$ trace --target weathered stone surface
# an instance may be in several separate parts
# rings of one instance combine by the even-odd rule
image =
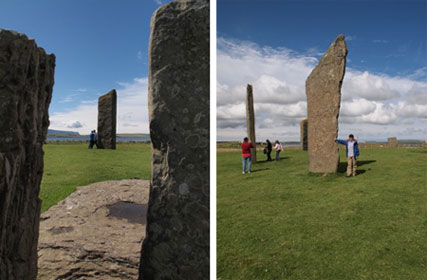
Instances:
[[[184,0],[169,3],[159,8],[152,17],[149,56],[149,103],[150,133],[152,144],[152,176],[148,215],[147,233],[142,249],[140,279],[209,279],[209,124],[210,77],[209,18],[209,0]]]
[[[388,147],[391,148],[397,148],[398,146],[398,142],[396,137],[392,137],[388,138]]]
[[[38,276],[39,280],[48,279],[137,279],[141,245],[145,231],[146,211],[149,195],[149,181],[137,180],[122,180],[101,182],[79,188],[64,200],[41,215],[39,247],[39,272]]]
[[[306,151],[307,151],[308,147],[308,119],[303,119],[302,121],[301,119],[300,130],[300,144],[301,150]]]
[[[253,102],[253,89],[252,85],[248,84],[247,86],[246,105],[246,117],[247,133],[248,137],[252,144],[253,144],[254,148],[251,149],[251,158],[252,162],[256,162],[256,145],[255,124],[255,114]]]
[[[46,54],[44,50],[36,45],[35,41],[22,34],[11,31],[0,29],[0,176],[0,279],[35,279],[37,274],[37,246],[41,200],[38,197],[43,171],[43,151],[42,146],[46,138],[49,121],[48,110],[52,95],[54,80],[55,56]]]
[[[108,93],[98,98],[98,141],[97,139],[98,148],[105,149],[116,149],[116,133],[117,111],[117,95],[116,90],[113,89]]]
[[[338,119],[340,107],[341,95],[341,87],[345,72],[347,49],[344,35],[339,35],[329,48],[307,79],[306,84],[307,105],[308,117],[308,143],[309,171],[319,173],[336,173],[339,162],[339,157],[338,148],[335,140],[338,134]]]

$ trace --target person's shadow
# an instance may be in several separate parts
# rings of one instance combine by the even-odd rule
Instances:
[[[252,173],[263,171],[271,169],[269,168],[261,168],[263,169],[259,169],[251,170],[251,174]]]
[[[340,162],[338,168],[338,173],[346,173],[347,169],[347,162]],[[357,168],[359,168],[361,166],[375,162],[377,161],[375,160],[366,160],[362,161],[357,161]],[[366,170],[362,169],[357,169],[356,174],[356,175],[360,175],[366,172]],[[370,170],[370,169],[371,168],[367,169]]]
[[[262,161],[257,161],[257,164],[261,164],[271,162],[275,162],[275,160],[273,157],[271,161],[264,160]],[[279,161],[282,160],[283,160],[291,158],[292,157],[287,157],[286,155],[285,157],[281,157],[280,156]]]

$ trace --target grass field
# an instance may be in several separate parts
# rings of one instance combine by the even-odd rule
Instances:
[[[150,144],[145,143],[137,144],[131,144],[117,143],[117,150],[99,150],[95,149],[91,150],[87,149],[87,144],[77,143],[79,144],[48,144],[43,147],[45,152],[44,163],[45,163],[43,176],[40,193],[40,197],[42,200],[42,212],[54,205],[74,191],[77,186],[84,186],[98,181],[125,179],[132,178],[149,179],[151,174],[151,155]]]
[[[241,160],[239,152],[218,152],[217,164],[217,279],[338,279],[427,279],[427,149],[362,149],[359,161],[359,175],[353,178],[345,178],[345,163],[340,164],[340,171],[337,175],[321,176],[307,173],[307,153],[295,149],[282,152],[280,162],[261,162],[254,165],[252,174],[241,175]],[[343,149],[341,151],[341,162],[345,161]],[[259,154],[263,160],[265,155]]]

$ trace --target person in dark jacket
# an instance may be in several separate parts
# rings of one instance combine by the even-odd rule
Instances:
[[[95,143],[95,132],[93,129],[89,135],[89,147],[87,148],[92,149]]]
[[[349,177],[356,176],[357,164],[357,159],[359,156],[359,152],[358,143],[353,134],[350,134],[347,140],[342,140],[336,139],[335,141],[340,144],[345,145],[346,145],[346,155],[348,164],[347,167],[347,177]]]
[[[271,156],[272,149],[272,145],[270,141],[267,138],[266,143],[267,145],[265,149],[267,157],[267,161],[272,161]]]

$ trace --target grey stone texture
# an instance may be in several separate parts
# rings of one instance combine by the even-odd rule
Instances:
[[[149,196],[149,181],[143,180],[120,180],[99,182],[86,186],[78,187],[73,193],[41,215],[39,245],[38,280],[53,279],[69,280],[76,279],[97,279],[101,280],[120,279],[137,279],[141,245],[145,232],[146,207]],[[112,211],[116,205],[125,205],[119,213],[124,215],[118,217],[117,211]]]
[[[247,85],[246,106],[246,116],[247,134],[250,141],[253,145],[255,147],[251,149],[251,159],[254,164],[256,161],[256,145],[255,124],[255,117],[253,93],[253,86],[249,84]]]
[[[153,279],[209,279],[209,198],[210,194],[209,177],[209,106],[210,94],[209,0],[183,0],[171,2],[160,7],[154,14],[151,21],[151,32],[149,48],[149,118],[152,147],[152,171],[146,235],[142,248],[140,271],[140,279],[148,280]]]
[[[306,151],[308,150],[308,119],[302,119],[300,125],[300,144],[301,150]]]
[[[396,137],[391,137],[389,138],[388,139],[388,145],[386,145],[390,148],[397,148],[398,146],[398,142]]]
[[[29,39],[26,35],[12,31],[0,29],[0,176],[0,279],[4,280],[15,279],[36,279],[37,273],[37,247],[41,201],[38,196],[43,172],[43,157],[44,153],[42,147],[45,141],[49,124],[48,108],[51,100],[54,81],[55,58],[54,54],[48,55],[43,49],[38,47],[33,39]]]
[[[117,116],[117,94],[115,89],[98,98],[98,138],[97,140],[98,148],[105,149],[116,149],[116,138]]]
[[[335,173],[338,167],[339,159],[338,147],[335,141],[338,134],[338,121],[341,98],[341,87],[345,72],[347,49],[344,35],[339,35],[329,48],[307,79],[306,84],[307,105],[308,117],[308,145],[309,171],[315,173]]]

